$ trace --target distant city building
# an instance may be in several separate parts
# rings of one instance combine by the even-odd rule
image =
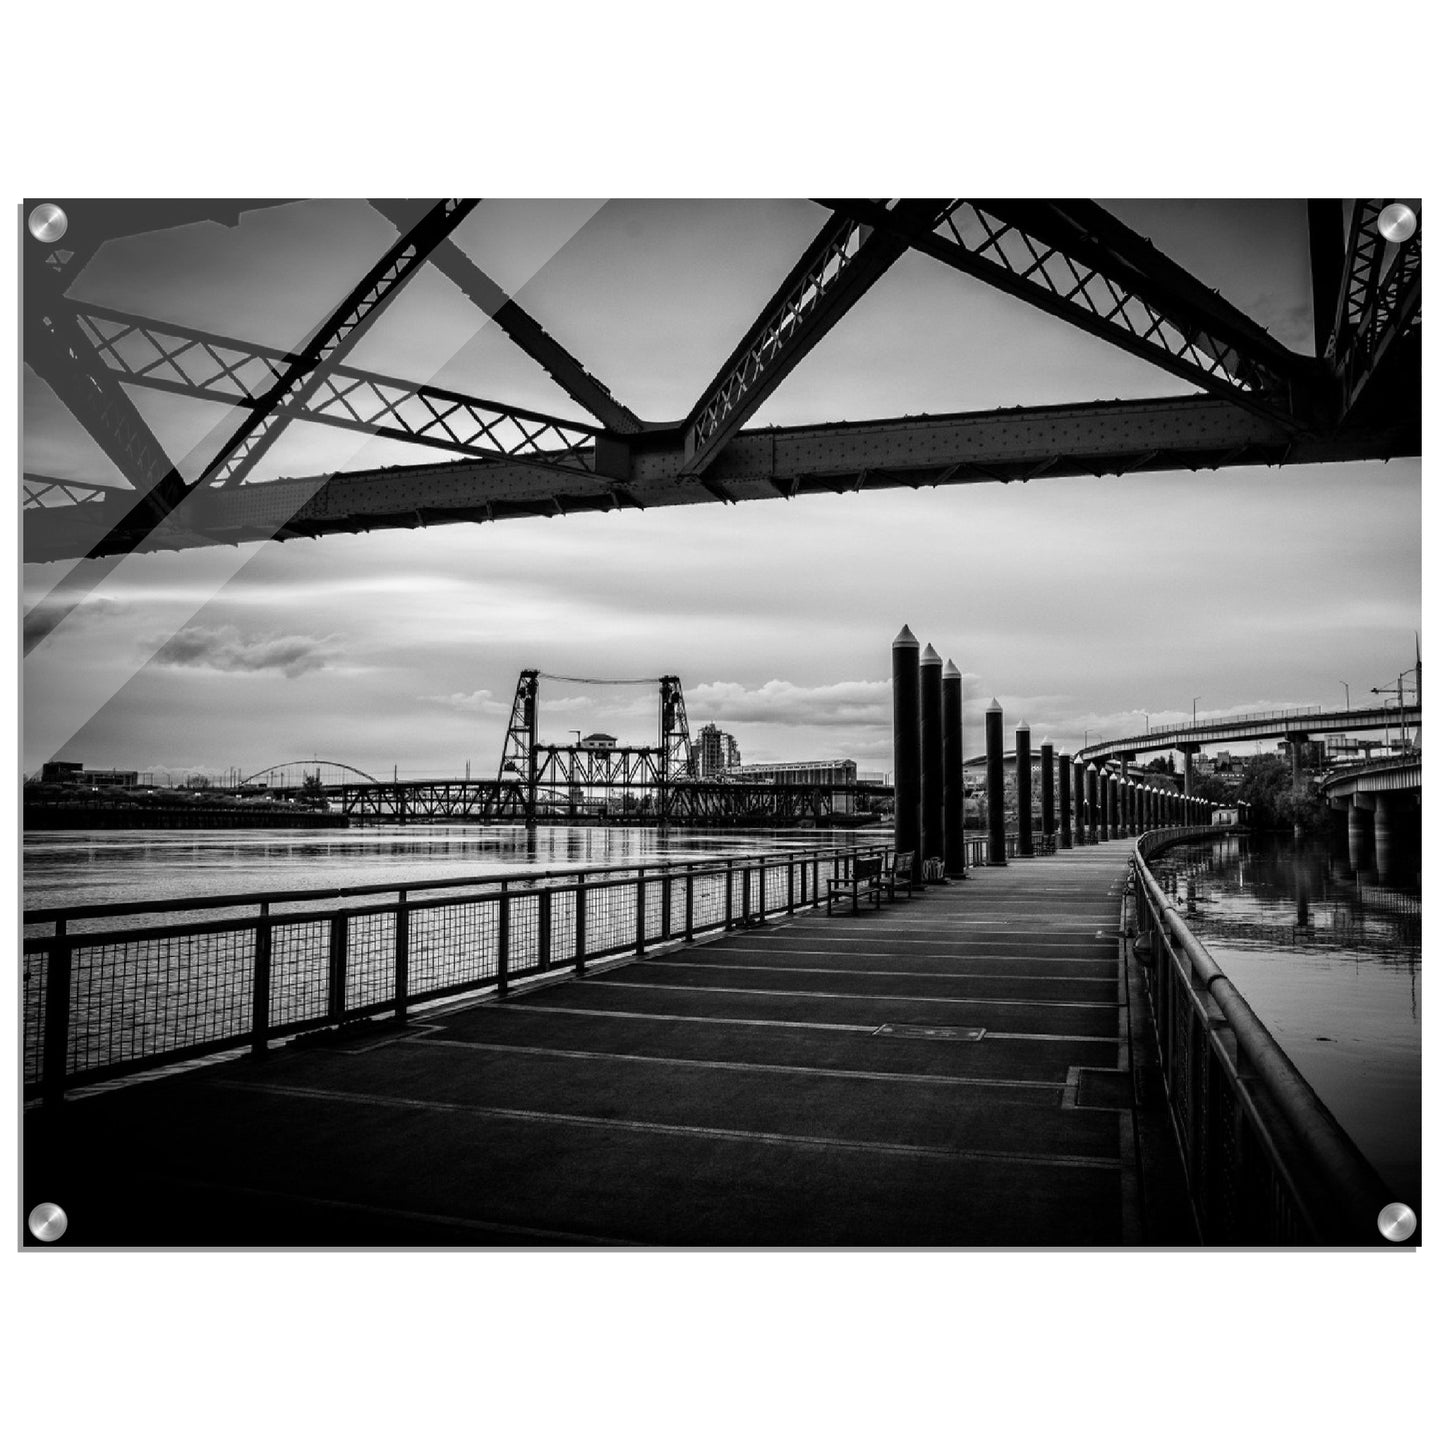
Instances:
[[[694,775],[699,778],[714,777],[725,771],[739,767],[741,763],[740,749],[733,735],[722,731],[713,723],[707,723],[699,732],[691,747],[691,758]]]
[[[824,799],[828,810],[837,813],[854,812],[854,789],[859,781],[856,761],[848,759],[762,763],[735,766],[726,770],[726,781],[814,787],[825,791],[834,790],[830,799]]]
[[[86,770],[83,764],[57,761],[52,761],[42,765],[41,782],[65,782],[94,787],[108,786],[117,787],[136,787],[139,781],[139,772],[114,770]]]

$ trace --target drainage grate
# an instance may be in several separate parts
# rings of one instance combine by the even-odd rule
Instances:
[[[981,1041],[987,1031],[983,1028],[965,1028],[909,1024],[885,1024],[874,1031],[873,1036],[970,1042]]]

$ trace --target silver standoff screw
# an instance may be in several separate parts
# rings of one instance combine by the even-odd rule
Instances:
[[[1415,1212],[1407,1205],[1397,1202],[1386,1205],[1377,1216],[1377,1226],[1381,1234],[1387,1239],[1393,1242],[1402,1242],[1408,1239],[1414,1234],[1417,1224]]]
[[[28,218],[28,229],[34,238],[43,243],[52,244],[62,239],[68,228],[68,217],[61,207],[53,203],[42,203],[33,209]]]
[[[28,1228],[34,1237],[43,1242],[54,1242],[63,1236],[68,1226],[68,1218],[63,1208],[53,1203],[42,1203],[35,1206],[30,1212],[28,1218]]]

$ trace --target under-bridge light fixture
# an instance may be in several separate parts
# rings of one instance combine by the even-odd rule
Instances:
[[[1401,202],[1396,202],[1384,208],[1379,214],[1377,224],[1378,232],[1386,241],[1398,244],[1406,243],[1414,234],[1417,226],[1417,218],[1413,209]]]

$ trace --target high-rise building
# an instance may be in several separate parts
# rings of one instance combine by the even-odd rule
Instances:
[[[699,778],[713,777],[729,769],[739,766],[741,761],[740,749],[733,735],[722,731],[712,722],[702,727],[692,745],[692,759],[694,775]]]

